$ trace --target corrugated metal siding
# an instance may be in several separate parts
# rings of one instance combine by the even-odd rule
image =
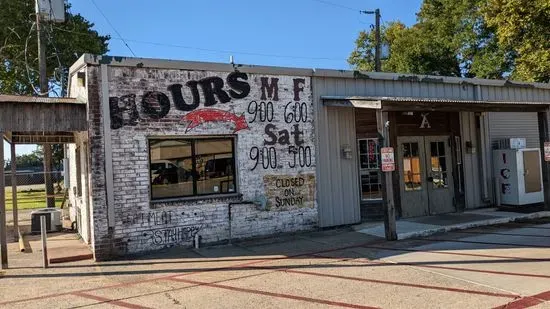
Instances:
[[[491,143],[499,139],[518,137],[523,137],[527,139],[527,147],[532,148],[539,148],[538,118],[536,113],[517,112],[517,113],[504,112],[502,113],[489,113],[489,134]]]
[[[314,78],[313,85],[314,102],[316,109],[317,155],[317,174],[319,221],[319,226],[324,227],[351,224],[360,222],[360,199],[357,158],[355,123],[355,114],[353,108],[339,107],[324,107],[320,101],[321,95],[328,95],[332,93],[354,93],[358,91],[353,83],[349,83],[346,79],[333,79],[333,83],[325,83],[325,79]],[[347,143],[353,150],[353,160],[346,160],[341,157],[341,147]]]
[[[323,128],[319,130],[318,140],[319,144],[318,165],[318,182],[319,223],[321,227],[356,223],[360,221],[358,170],[355,156],[356,152],[354,108],[347,108],[329,107],[322,111],[324,122]],[[355,157],[351,160],[346,160],[341,157],[341,150],[343,145],[351,146]]]
[[[474,113],[468,112],[460,112],[461,132],[461,143],[463,158],[463,165],[465,204],[465,209],[477,208],[483,206],[481,195],[481,187],[480,183],[481,177],[480,172],[479,151],[473,155],[466,152],[466,142],[470,142],[474,145],[477,145],[478,141],[476,130],[475,118]]]

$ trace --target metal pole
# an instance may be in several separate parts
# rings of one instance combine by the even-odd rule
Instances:
[[[18,216],[17,193],[17,186],[16,163],[16,147],[14,142],[12,140],[11,147],[11,175],[12,197],[12,207],[13,221],[14,241],[18,241],[19,237]]]
[[[46,200],[48,208],[55,208],[55,198],[53,185],[52,178],[52,148],[50,144],[43,144],[44,164],[44,177],[46,193]]]
[[[381,17],[379,9],[375,9],[375,36],[376,40],[375,53],[375,71],[380,73],[381,69],[381,40],[380,25],[380,21]]]
[[[39,15],[38,0],[35,4],[36,6],[36,25],[38,41],[39,67],[40,94],[40,96],[48,96],[48,81],[47,77],[46,56],[46,45],[42,35],[40,13]]]
[[[46,219],[45,215],[41,215],[40,218],[41,233],[41,237],[43,261],[43,268],[48,268],[48,263],[47,242],[47,238],[46,223]]]
[[[8,267],[7,237],[6,212],[5,197],[5,188],[4,157],[4,145],[3,132],[0,132],[0,195],[0,249],[1,269],[7,269]]]
[[[36,23],[38,43],[39,76],[40,92],[40,96],[48,96],[49,91],[47,73],[46,50],[46,46],[43,34],[39,9],[39,4],[37,0],[35,3],[36,7]],[[44,162],[44,175],[46,194],[46,199],[47,207],[55,207],[55,202],[53,188],[53,184],[51,180],[51,176],[52,154],[51,145],[47,144],[43,144]]]

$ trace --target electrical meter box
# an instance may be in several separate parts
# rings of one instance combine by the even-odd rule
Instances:
[[[500,203],[504,205],[524,205],[544,202],[543,185],[540,150],[536,148],[526,148],[524,149],[503,149],[493,150],[493,156],[494,174],[497,184],[498,194],[500,194]]]
[[[36,13],[39,13],[43,20],[48,21],[60,23],[65,21],[65,0],[37,0],[35,4],[36,8]]]

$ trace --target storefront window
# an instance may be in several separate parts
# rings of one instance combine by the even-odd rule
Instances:
[[[382,199],[381,182],[381,174],[379,166],[379,153],[378,140],[374,138],[369,138],[367,139],[359,139],[358,141],[361,185],[361,196],[363,201],[374,200],[378,200]]]
[[[203,138],[199,139],[149,139],[150,157],[151,197],[155,199],[211,195],[232,193],[236,191],[235,178],[234,138]]]

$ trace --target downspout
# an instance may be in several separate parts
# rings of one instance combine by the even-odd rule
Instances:
[[[482,112],[480,116],[480,135],[481,161],[480,159],[481,167],[481,174],[480,172],[482,195],[482,202],[486,203],[490,202],[488,187],[487,177],[488,171],[488,159],[487,157],[490,153],[490,145],[488,144],[489,138],[489,126],[486,112]],[[475,92],[475,96],[477,101],[482,101],[482,94],[480,85],[476,85]]]

